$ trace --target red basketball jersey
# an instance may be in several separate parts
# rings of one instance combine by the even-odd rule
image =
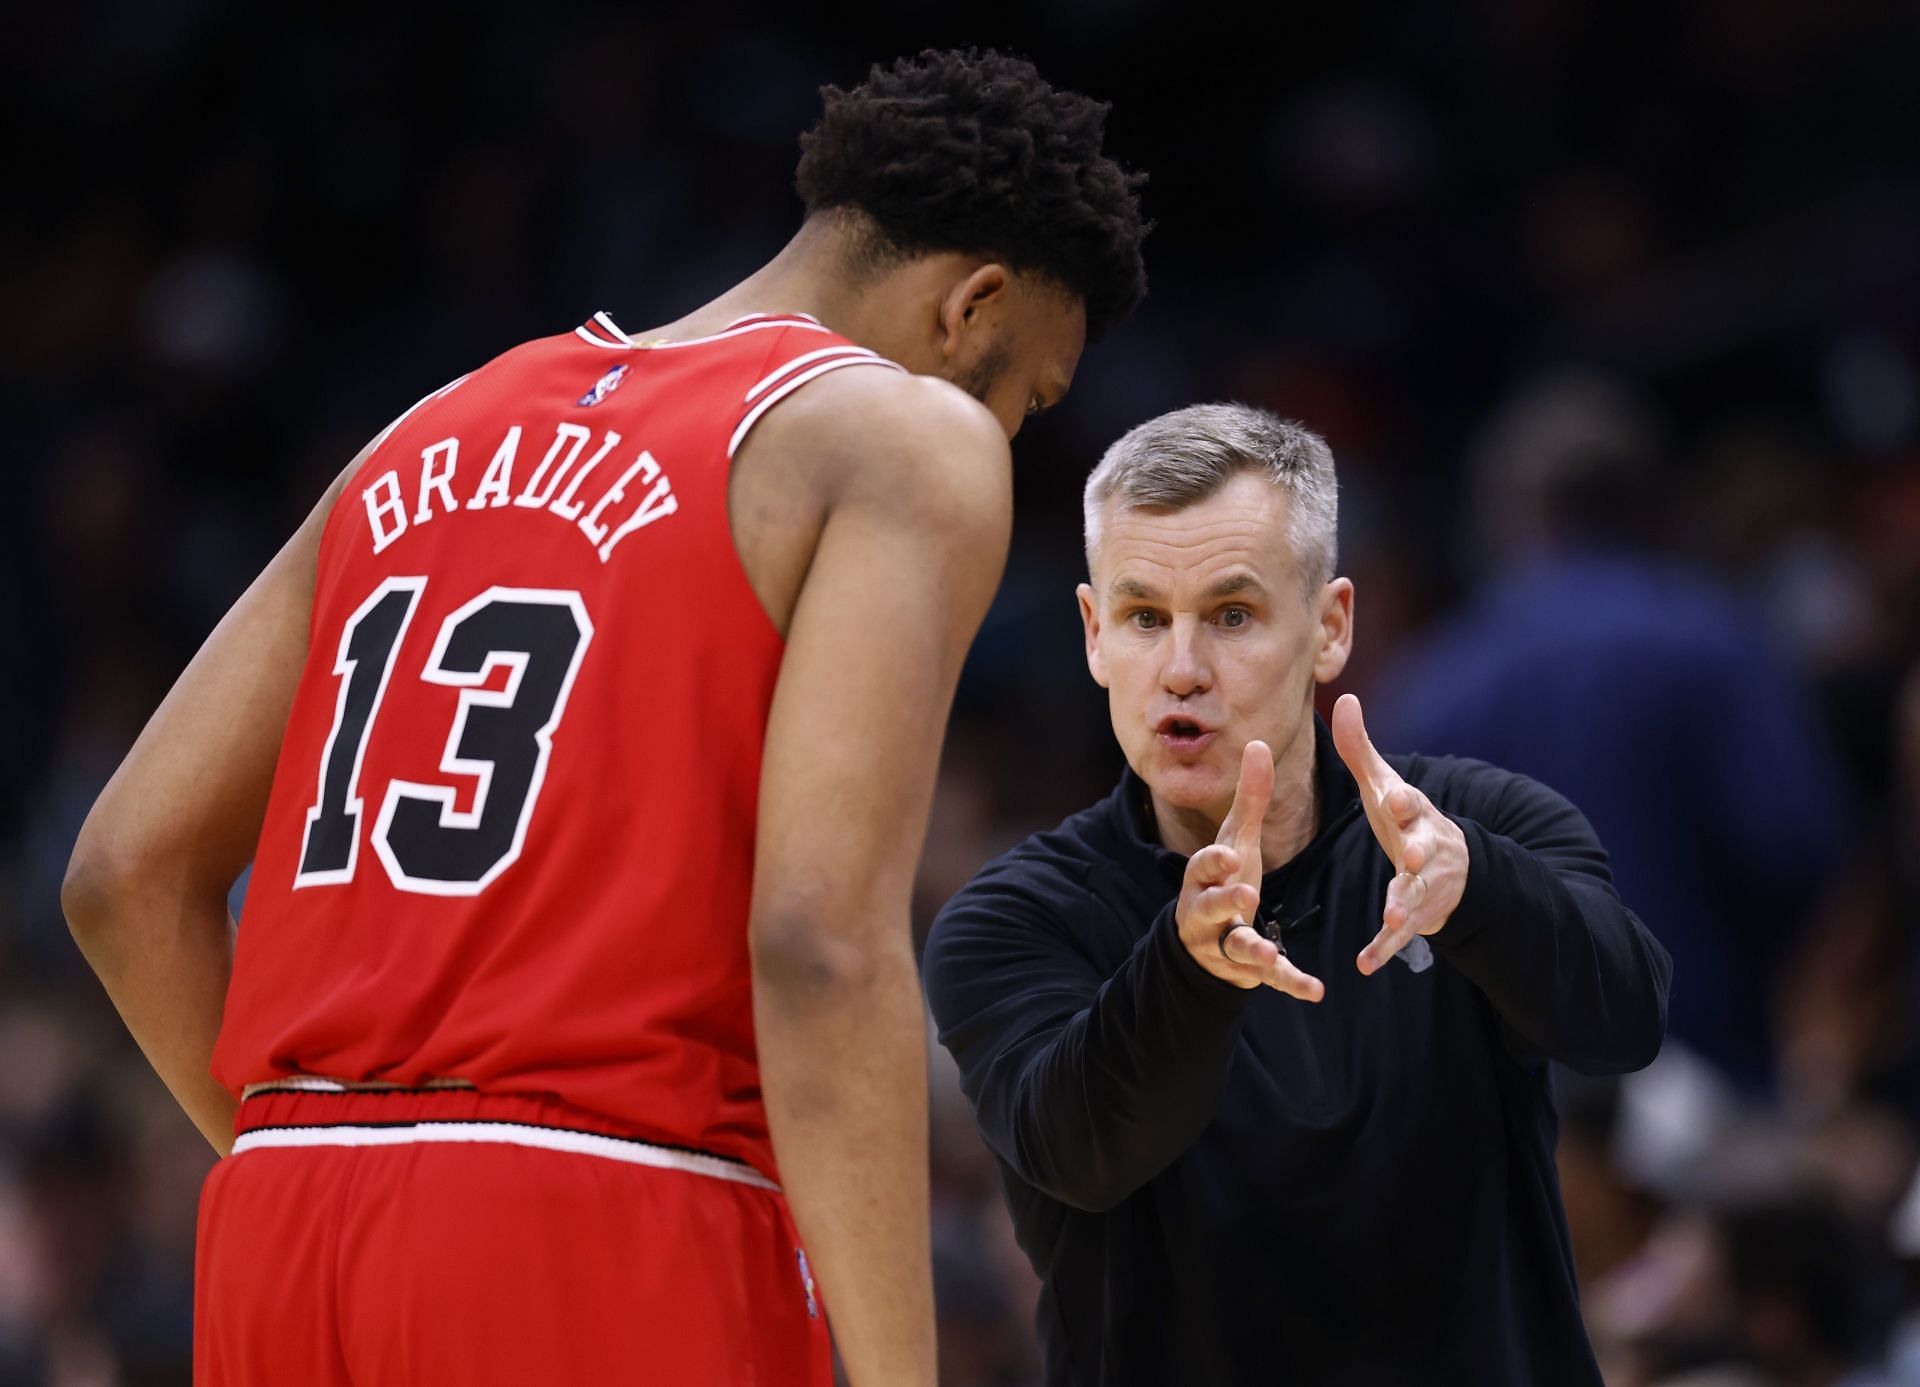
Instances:
[[[826,371],[887,362],[801,315],[748,317],[702,340],[636,343],[602,314],[570,334],[527,342],[430,396],[388,427],[323,527],[307,660],[294,701],[250,882],[213,1074],[231,1090],[301,1076],[419,1086],[448,1081],[566,1104],[602,1130],[745,1161],[774,1177],[753,1038],[747,929],[764,728],[783,646],[740,569],[727,514],[729,460],[766,409]]]

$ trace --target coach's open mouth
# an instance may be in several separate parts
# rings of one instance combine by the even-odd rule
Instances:
[[[1162,744],[1175,753],[1186,755],[1197,753],[1211,743],[1217,733],[1198,720],[1169,713],[1156,723],[1156,732]]]

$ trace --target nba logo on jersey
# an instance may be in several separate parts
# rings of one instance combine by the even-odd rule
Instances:
[[[616,366],[601,377],[586,394],[577,401],[578,407],[590,407],[598,404],[618,386],[629,368],[624,364]]]
[[[801,1280],[804,1289],[809,1317],[816,1319],[820,1316],[815,1288],[815,1283],[811,1275],[810,1266],[804,1250],[796,1247],[795,1251]]]

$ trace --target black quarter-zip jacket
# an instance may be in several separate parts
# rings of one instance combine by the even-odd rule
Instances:
[[[1664,1035],[1668,955],[1612,889],[1604,851],[1579,811],[1541,784],[1476,761],[1389,755],[1388,762],[1464,829],[1470,861],[1463,899],[1443,929],[1363,978],[1354,960],[1378,930],[1392,867],[1365,819],[1355,782],[1315,718],[1319,831],[1303,852],[1263,877],[1261,911],[1297,964],[1327,985],[1319,1005],[1214,979],[1180,943],[1173,914],[1187,859],[1158,844],[1145,785],[1129,770],[1112,796],[989,863],[937,916],[926,951],[925,978],[934,1016],[986,1141],[999,1160],[1018,1238],[1043,1282],[1038,1321],[1050,1387],[1422,1387],[1600,1387],[1583,1326],[1553,1156],[1556,1128],[1546,1061],[1587,1073],[1627,1072],[1651,1062]]]

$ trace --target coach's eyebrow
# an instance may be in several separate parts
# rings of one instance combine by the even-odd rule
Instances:
[[[1159,600],[1157,591],[1138,579],[1131,577],[1122,577],[1115,580],[1110,589],[1110,596],[1130,598],[1147,601]]]
[[[1245,593],[1253,593],[1263,596],[1267,594],[1267,589],[1257,576],[1249,572],[1242,572],[1226,577],[1208,588],[1207,597],[1218,598]]]

